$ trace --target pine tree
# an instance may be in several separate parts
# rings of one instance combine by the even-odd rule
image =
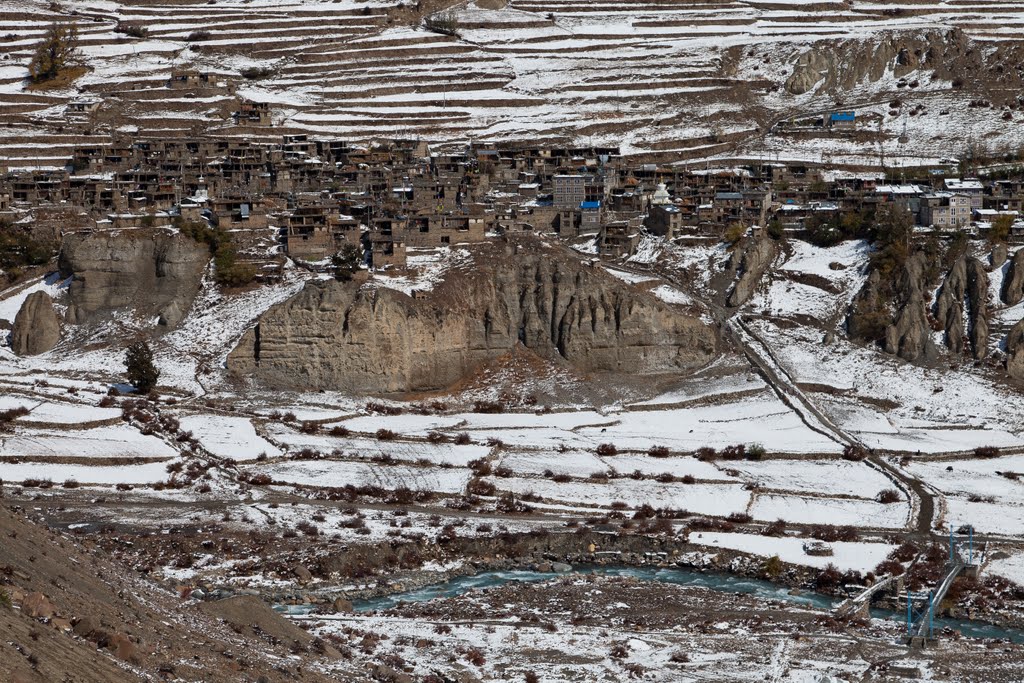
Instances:
[[[49,28],[41,41],[36,47],[29,65],[30,76],[33,81],[40,82],[55,78],[62,70],[70,66],[74,60],[77,48],[78,38],[78,30],[75,24],[64,24],[54,23]]]
[[[346,282],[351,280],[355,271],[357,270],[362,262],[363,254],[361,248],[354,244],[347,243],[343,245],[341,250],[332,257],[332,261],[335,271],[335,278],[340,281]]]
[[[129,346],[126,351],[125,365],[126,365],[128,381],[140,393],[149,393],[156,385],[160,372],[154,364],[152,351],[145,341],[138,341]]]

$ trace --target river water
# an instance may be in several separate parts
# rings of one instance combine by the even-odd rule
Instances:
[[[786,587],[766,581],[726,573],[704,572],[682,569],[641,568],[621,566],[587,566],[574,568],[572,574],[594,574],[608,576],[632,577],[641,580],[707,588],[712,590],[747,595],[825,610],[835,607],[841,601],[832,596],[810,591],[791,591]],[[507,571],[489,571],[470,576],[464,576],[409,591],[362,600],[352,601],[355,612],[366,612],[391,608],[402,602],[420,602],[445,597],[456,597],[472,590],[498,586],[513,582],[539,582],[570,575],[522,570]],[[933,623],[936,630],[947,627],[960,631],[964,636],[979,638],[1006,639],[1016,643],[1024,643],[1024,630],[995,626],[982,622],[967,620],[936,618]],[[901,621],[905,620],[905,614],[896,611],[871,609],[872,617]],[[307,612],[302,606],[286,610],[293,614]]]

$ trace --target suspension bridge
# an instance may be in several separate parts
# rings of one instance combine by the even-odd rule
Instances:
[[[906,597],[907,619],[907,638],[911,645],[923,646],[930,640],[934,640],[934,621],[936,606],[941,605],[954,582],[961,574],[977,577],[983,563],[984,553],[975,551],[973,537],[973,527],[967,527],[966,535],[955,535],[950,526],[949,545],[949,554],[945,567],[945,572],[937,587],[931,591],[907,591]]]

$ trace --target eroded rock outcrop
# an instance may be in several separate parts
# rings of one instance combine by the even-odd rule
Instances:
[[[726,302],[728,307],[738,307],[748,300],[768,269],[774,261],[778,253],[778,242],[767,238],[749,240],[742,251],[736,250],[732,255],[733,266],[738,271],[739,276],[728,296]]]
[[[1024,249],[1017,251],[1013,256],[1007,268],[1004,278],[1001,293],[1002,301],[1008,305],[1013,306],[1020,302],[1024,297]]]
[[[177,325],[191,305],[200,287],[202,276],[211,256],[207,246],[172,230],[146,230],[138,229],[75,233],[65,236],[59,256],[59,265],[62,276],[73,278],[69,290],[69,304],[66,320],[74,324],[89,323],[106,317],[116,310],[134,311],[137,316],[145,318],[158,318],[161,325],[171,327]]]
[[[582,265],[578,260],[556,256],[552,251],[523,253],[509,259],[494,246],[480,250],[473,269],[446,280],[431,291],[412,297],[391,289],[330,281],[311,282],[297,296],[268,310],[228,357],[228,369],[274,387],[311,389],[328,388],[359,393],[405,392],[449,387],[485,363],[505,355],[520,344],[546,359],[562,359],[579,371],[651,374],[697,367],[712,358],[717,346],[717,330],[599,269]]]
[[[923,291],[925,276],[926,255],[922,252],[916,252],[907,259],[896,288],[897,302],[895,320],[886,328],[884,349],[888,352],[910,361],[935,358],[936,352],[930,337],[930,331]]]
[[[938,296],[935,309],[935,316],[938,323],[944,329],[946,346],[956,353],[963,353],[965,334],[963,322],[963,304],[965,296],[967,280],[966,267],[966,259],[960,258],[954,265],[949,272]]]
[[[1008,258],[1008,250],[1006,244],[1000,243],[993,247],[990,256],[990,265],[993,270],[1001,268]]]
[[[53,306],[53,301],[50,295],[40,290],[28,295],[15,318],[11,333],[11,349],[18,356],[38,355],[52,350],[60,338],[60,324],[58,315]]]
[[[944,331],[946,346],[955,353],[963,353],[965,340],[969,341],[974,358],[981,358],[987,356],[988,332],[988,276],[983,264],[977,258],[961,257],[954,263],[941,287],[935,308],[935,318]],[[967,329],[965,335],[964,322],[967,318]]]
[[[969,336],[973,354],[976,359],[981,359],[987,356],[988,352],[989,327],[988,314],[988,276],[985,268],[981,261],[976,258],[970,258],[967,264],[968,285],[967,290],[969,313]]]
[[[793,58],[793,71],[783,86],[789,93],[798,95],[813,91],[820,93],[844,93],[866,83],[874,83],[886,77],[905,78],[909,81],[933,78],[958,82],[960,87],[982,90],[994,97],[1005,88],[1008,94],[1021,86],[1022,76],[1017,67],[1024,55],[1021,45],[1007,43],[994,49],[985,49],[958,28],[946,30],[937,29],[921,32],[896,31],[875,35],[869,40],[820,41]]]
[[[1009,375],[1014,378],[1019,379],[1024,379],[1024,320],[1020,320],[1014,325],[1007,337],[1006,342],[1006,368]]]

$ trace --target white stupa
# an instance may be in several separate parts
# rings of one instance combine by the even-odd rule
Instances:
[[[668,192],[664,183],[659,183],[651,201],[651,205],[658,205],[662,206],[671,204],[672,203]]]

